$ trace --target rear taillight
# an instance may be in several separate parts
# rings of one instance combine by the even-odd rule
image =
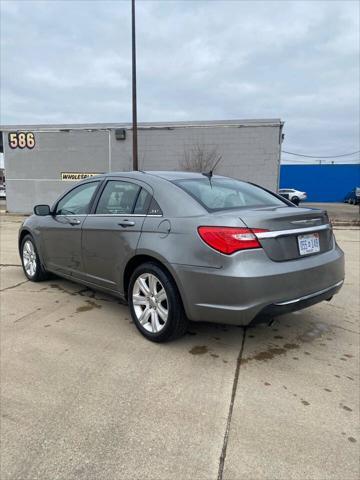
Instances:
[[[232,227],[202,226],[198,228],[198,232],[203,241],[211,247],[220,252],[229,255],[237,251],[248,249],[262,248],[256,236],[256,233],[264,232],[268,230],[260,229],[255,229]]]

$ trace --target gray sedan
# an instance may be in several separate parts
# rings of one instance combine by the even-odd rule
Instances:
[[[128,302],[135,325],[144,336],[153,341],[162,342],[178,337],[186,331],[188,320],[244,325],[273,318],[278,315],[307,307],[323,300],[329,300],[341,288],[344,277],[344,255],[336,243],[326,211],[299,207],[274,193],[249,183],[225,177],[183,172],[126,172],[101,175],[76,184],[52,205],[37,205],[32,216],[25,220],[19,231],[19,250],[25,275],[31,282],[46,279],[49,272],[117,296]]]

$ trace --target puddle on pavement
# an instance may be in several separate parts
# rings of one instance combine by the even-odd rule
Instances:
[[[72,292],[65,289],[65,288],[58,284],[50,284],[50,288],[55,289],[68,294],[72,295],[76,295],[76,292]]]
[[[208,347],[206,346],[195,346],[188,352],[194,355],[200,355],[204,354],[208,352]]]
[[[330,327],[326,324],[322,323],[316,323],[309,329],[299,336],[298,339],[303,342],[311,342],[321,337],[325,333],[327,333],[331,331]]]
[[[266,350],[249,357],[241,359],[240,363],[243,364],[253,361],[268,362],[266,361],[271,360],[277,356],[285,355],[288,351],[301,348],[298,344],[291,343],[287,343],[280,347],[271,347]]]
[[[76,309],[76,312],[80,313],[81,312],[89,311],[95,308],[96,308],[100,309],[103,306],[91,300],[86,300],[87,305],[85,305],[81,306]]]

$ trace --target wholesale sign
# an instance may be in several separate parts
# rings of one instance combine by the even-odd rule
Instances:
[[[91,172],[93,173],[85,172],[62,172],[61,175],[61,180],[68,181],[78,181],[91,177],[93,177],[100,174],[100,173],[96,172],[98,173]]]

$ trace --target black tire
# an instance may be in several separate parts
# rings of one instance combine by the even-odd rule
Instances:
[[[25,275],[30,281],[37,282],[45,280],[48,278],[48,274],[42,265],[38,253],[35,243],[32,236],[28,233],[22,240],[20,248],[20,255],[22,263],[23,270]],[[35,257],[35,267],[33,275],[26,269],[24,257],[24,247],[27,242],[31,243]]]
[[[131,276],[128,291],[128,302],[133,320],[140,333],[145,336],[148,340],[159,343],[173,340],[180,337],[186,333],[188,325],[188,320],[186,317],[180,295],[176,285],[170,274],[163,268],[156,263],[146,262],[135,269]],[[146,276],[146,274],[155,276],[158,281],[157,285],[165,290],[166,296],[165,304],[168,312],[167,319],[161,327],[161,330],[155,333],[148,330],[152,324],[150,321],[145,324],[141,324],[138,318],[133,301],[133,295],[137,288],[136,283],[140,276]],[[136,305],[138,312],[140,307],[144,309],[149,308],[144,305],[140,306]],[[148,297],[143,296],[144,300]],[[156,309],[155,305],[153,308]]]
[[[299,198],[295,196],[295,197],[292,198],[291,202],[297,206],[298,206],[300,202]]]

